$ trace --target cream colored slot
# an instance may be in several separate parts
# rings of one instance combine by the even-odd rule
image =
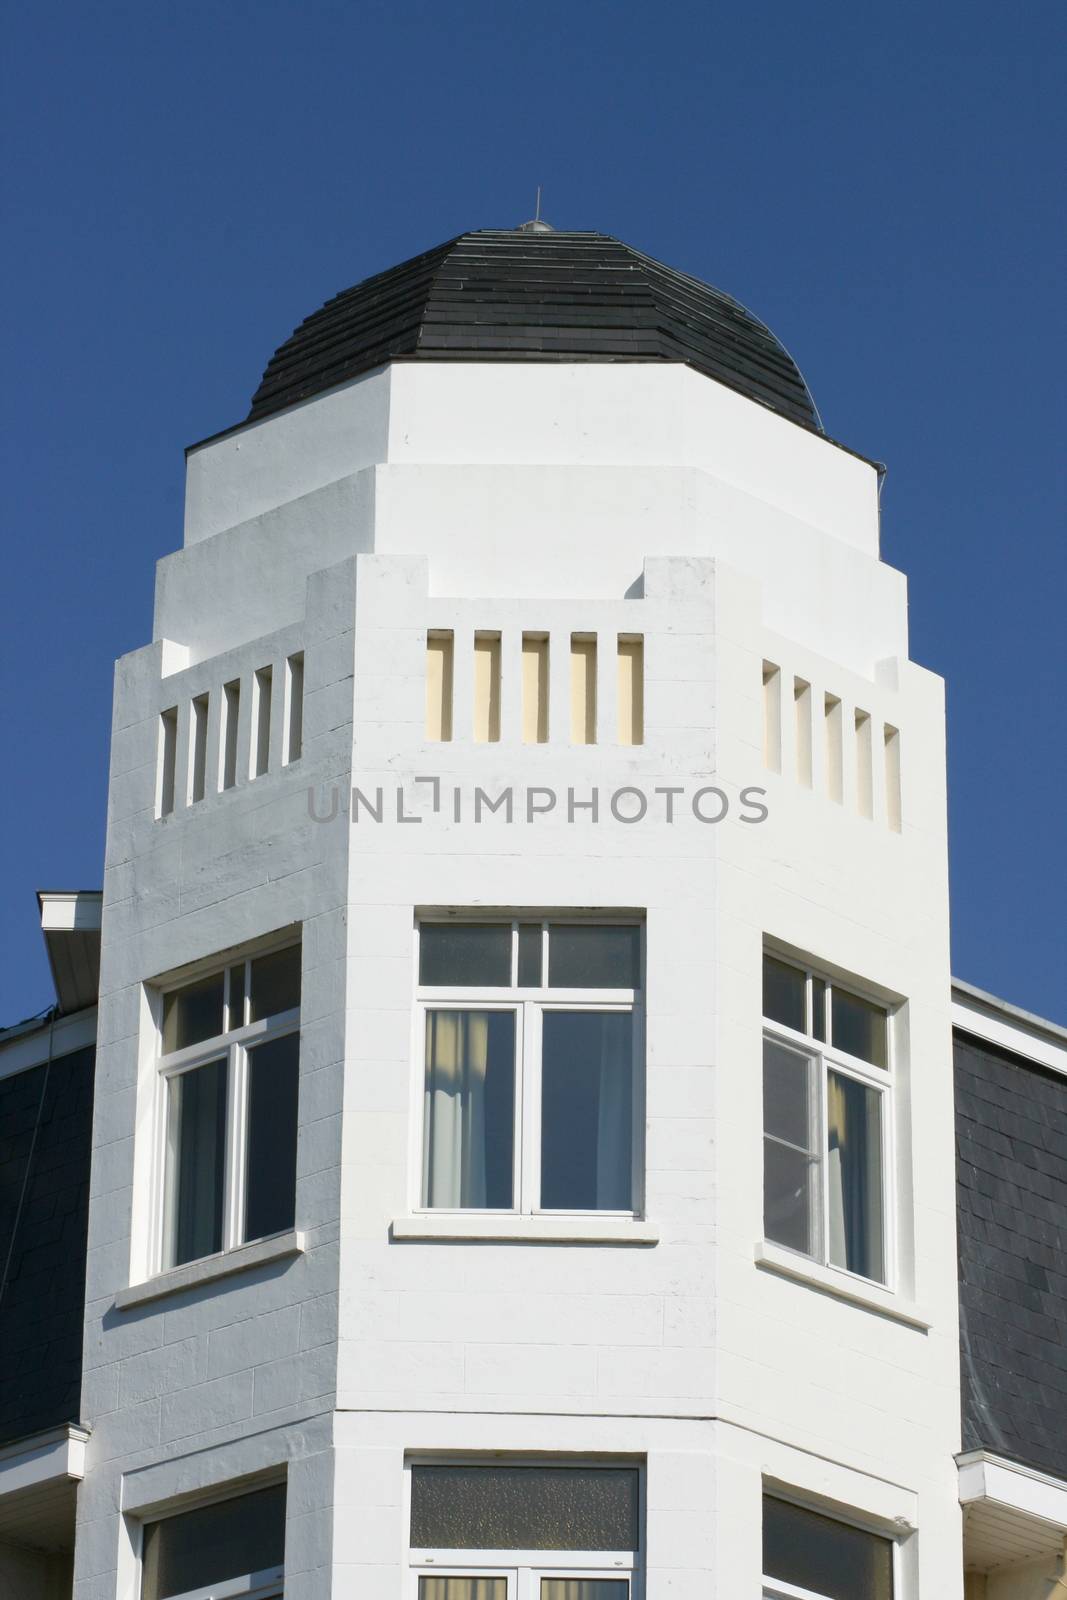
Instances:
[[[618,639],[618,735],[620,744],[634,746],[644,743],[644,658],[642,637],[621,635]]]
[[[190,747],[189,802],[193,803],[203,800],[205,792],[209,706],[209,696],[205,694],[193,698],[191,705],[192,725]]]
[[[429,632],[427,639],[426,674],[426,734],[430,741],[451,741],[453,733],[454,634],[450,631]]]
[[[781,695],[781,670],[772,663],[764,661],[762,679],[763,737],[763,757],[765,767],[770,771],[781,772],[782,760]]]
[[[595,636],[575,634],[571,635],[571,742],[575,744],[596,744],[596,717],[597,641]]]
[[[883,730],[884,746],[884,766],[886,798],[886,819],[890,828],[895,831],[902,831],[901,763],[900,754],[900,733],[898,729],[886,723]]]
[[[796,731],[796,776],[799,783],[810,788],[813,783],[813,742],[811,685],[803,679],[794,678],[794,704]]]
[[[546,634],[524,633],[522,639],[522,738],[524,743],[546,743],[549,736],[549,640]]]
[[[841,803],[843,799],[843,768],[842,705],[839,698],[828,693],[824,697],[824,726],[825,774],[826,792],[833,801]]]
[[[500,737],[501,657],[501,637],[499,633],[477,633],[474,642],[474,742],[498,742]]]
[[[175,787],[177,752],[178,708],[172,707],[162,712],[160,719],[160,773],[158,803],[158,814],[162,817],[173,813],[175,805]]]
[[[855,715],[856,802],[859,813],[869,819],[873,818],[873,760],[871,719],[869,714],[857,708]]]

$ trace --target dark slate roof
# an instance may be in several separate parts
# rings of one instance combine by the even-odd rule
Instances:
[[[0,1313],[0,1444],[79,1419],[88,1200],[91,1153],[94,1051],[87,1048],[0,1080],[0,1249],[9,1260]]]
[[[392,360],[589,362],[679,361],[809,429],[823,432],[814,402],[795,363],[767,327],[733,299],[697,279],[671,269],[614,238],[594,232],[529,231],[519,229],[469,232],[343,291],[306,319],[272,357],[252,401],[248,421],[264,418]]]
[[[1067,1478],[1067,1078],[958,1032],[955,1053],[963,1448],[983,1449],[1061,1478]]]

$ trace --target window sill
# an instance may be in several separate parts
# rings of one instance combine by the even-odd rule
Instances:
[[[925,1333],[933,1326],[922,1308],[911,1302],[904,1302],[891,1292],[810,1260],[792,1251],[768,1241],[760,1241],[755,1248],[754,1257],[757,1267],[796,1282],[863,1309],[871,1311]]]
[[[644,1247],[657,1245],[660,1236],[658,1228],[645,1220],[622,1217],[575,1217],[536,1215],[496,1215],[480,1213],[461,1214],[420,1214],[393,1220],[390,1237],[395,1241],[479,1241],[492,1242],[582,1244]]]
[[[285,1233],[250,1243],[220,1254],[194,1261],[162,1273],[144,1282],[131,1285],[115,1295],[116,1310],[125,1311],[182,1291],[199,1287],[256,1267],[302,1254],[305,1247],[305,1236],[301,1231],[291,1230]]]

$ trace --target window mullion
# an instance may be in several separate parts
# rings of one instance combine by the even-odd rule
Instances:
[[[818,1193],[818,1217],[820,1232],[816,1257],[825,1265],[829,1259],[829,1168],[828,1141],[828,1068],[825,1054],[818,1052],[818,1125],[816,1131],[815,1149],[817,1153]]]
[[[247,1053],[242,1045],[233,1044],[228,1051],[228,1074],[225,1193],[226,1199],[226,1235],[223,1248],[232,1248],[242,1242],[243,1227],[245,1085],[244,1081],[247,1069]]]
[[[519,1209],[528,1215],[540,1208],[540,1161],[539,1157],[541,1137],[540,1094],[541,1010],[536,1002],[527,1001],[522,1004],[521,1049],[521,1086],[522,1122],[520,1168],[521,1185]]]

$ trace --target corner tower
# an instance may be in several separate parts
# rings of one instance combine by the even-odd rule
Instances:
[[[321,1600],[356,1593],[416,1600],[630,1600],[759,1592],[956,1600],[963,1590],[954,1462],[959,1426],[943,725],[940,682],[908,660],[905,581],[878,557],[878,467],[827,438],[800,372],[771,332],[734,300],[601,234],[512,231],[470,233],[336,296],[271,358],[245,423],[189,451],[184,547],[159,564],[154,642],[118,663],[105,886],[84,1389],[91,1434],[77,1548],[76,1600],[157,1600],[225,1593]]]

